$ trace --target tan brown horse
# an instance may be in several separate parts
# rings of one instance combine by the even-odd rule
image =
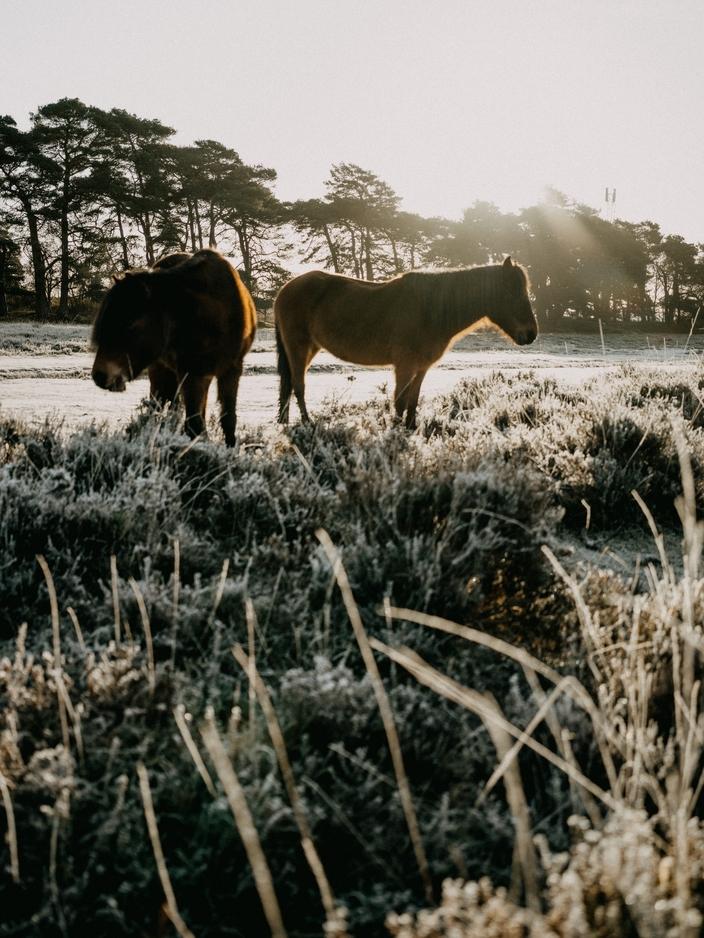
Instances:
[[[279,421],[287,424],[291,394],[296,396],[303,422],[309,420],[305,402],[305,374],[314,356],[321,348],[344,360],[366,366],[392,365],[395,370],[395,411],[400,420],[406,414],[406,426],[413,428],[420,388],[427,371],[456,339],[476,327],[483,320],[488,320],[519,345],[534,342],[538,328],[529,297],[526,271],[507,257],[503,264],[444,272],[409,272],[383,282],[370,282],[319,271],[304,274],[286,283],[274,302],[280,385]]]
[[[220,422],[228,445],[235,444],[237,392],[245,355],[253,341],[256,325],[256,314],[253,301],[237,272],[223,256],[213,250],[202,250],[193,255],[175,254],[162,259],[152,270],[127,272],[115,278],[115,282],[106,295],[93,327],[93,343],[97,350],[92,372],[96,385],[111,391],[123,391],[127,382],[148,368],[152,396],[164,403],[173,401],[180,391],[186,410],[186,431],[192,438],[204,432],[207,395],[212,380],[216,377],[221,414]]]

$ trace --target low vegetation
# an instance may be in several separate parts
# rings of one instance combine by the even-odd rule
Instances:
[[[189,443],[178,431],[180,416],[144,410],[119,433],[96,427],[69,435],[53,423],[35,430],[0,419],[0,828],[0,935],[137,935],[180,934],[250,936],[277,932],[277,904],[288,935],[338,934],[434,938],[439,936],[699,934],[704,911],[700,675],[704,588],[698,565],[701,542],[695,507],[704,492],[704,412],[696,369],[669,374],[625,368],[611,380],[574,388],[528,374],[466,381],[424,414],[414,435],[396,428],[381,400],[356,408],[331,406],[312,427],[245,429],[235,454],[216,442]],[[349,614],[372,643],[380,679],[365,665]],[[401,749],[392,753],[378,704],[384,688]],[[419,831],[410,823],[404,778],[409,786]],[[257,838],[243,821],[243,804],[250,811]]]

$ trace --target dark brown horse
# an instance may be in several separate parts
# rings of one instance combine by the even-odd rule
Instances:
[[[93,379],[99,387],[112,391],[123,391],[127,383],[148,368],[152,396],[162,403],[173,402],[179,391],[185,404],[187,432],[192,438],[204,432],[207,397],[212,378],[216,378],[221,412],[220,422],[228,445],[235,444],[237,390],[245,355],[253,341],[256,325],[256,313],[252,299],[237,272],[218,252],[203,249],[193,255],[175,254],[164,258],[148,271],[128,271],[114,278],[115,282],[106,295],[93,327],[93,343],[97,350],[92,372]]]
[[[453,342],[487,319],[520,346],[534,342],[539,328],[529,300],[529,286],[525,270],[507,257],[503,264],[444,272],[408,272],[385,282],[370,282],[319,271],[304,274],[286,283],[274,301],[280,384],[279,421],[287,424],[291,393],[296,396],[303,422],[309,420],[304,397],[305,374],[314,356],[321,348],[344,360],[367,366],[393,365],[395,372],[395,410],[399,420],[406,413],[406,426],[413,428],[421,384],[428,369],[439,360]]]

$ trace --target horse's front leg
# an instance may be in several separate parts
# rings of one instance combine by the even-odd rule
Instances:
[[[182,394],[186,410],[185,431],[187,435],[193,438],[205,433],[205,417],[208,391],[213,376],[196,376],[186,375],[182,382]]]
[[[425,376],[427,372],[427,369],[417,371],[413,377],[409,386],[406,402],[406,415],[405,426],[411,430],[416,428],[416,413],[420,389]]]
[[[178,391],[178,378],[175,372],[161,364],[157,363],[149,367],[148,372],[150,383],[150,396],[162,406],[173,403]]]
[[[395,366],[395,378],[394,407],[397,421],[401,421],[403,415],[407,408],[409,395],[415,372],[413,368],[407,365],[400,364]]]
[[[218,387],[218,396],[220,407],[220,423],[224,434],[226,446],[235,446],[236,416],[236,408],[238,388],[243,366],[241,358],[234,367],[218,377],[217,381]]]

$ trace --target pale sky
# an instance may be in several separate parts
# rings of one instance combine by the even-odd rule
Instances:
[[[494,201],[502,210],[516,210],[539,200],[546,185],[555,187],[578,200],[601,208],[605,186],[616,187],[618,216],[659,222],[664,231],[704,242],[704,0],[521,0],[489,3],[482,0],[217,0],[0,0],[0,109],[25,125],[31,109],[68,95],[105,108],[120,107],[143,116],[156,117],[178,130],[177,143],[212,137],[236,149],[244,160],[274,167],[279,175],[277,194],[285,200],[320,195],[332,162],[355,162],[383,177],[402,196],[404,209],[456,218],[476,199]]]

